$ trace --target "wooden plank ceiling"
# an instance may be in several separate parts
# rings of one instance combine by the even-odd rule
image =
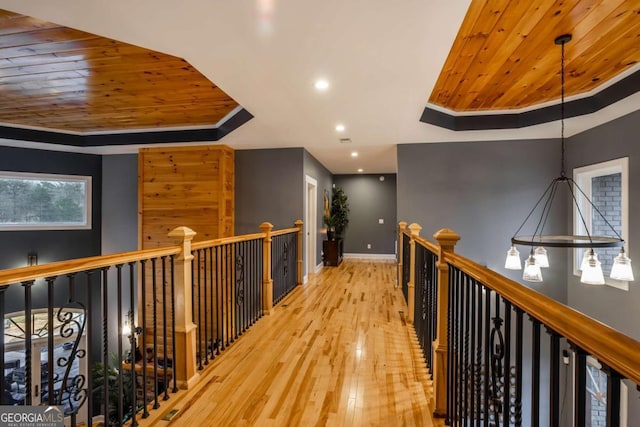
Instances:
[[[561,0],[557,1],[473,0],[429,100],[433,104],[455,111],[509,110],[528,107],[560,98],[560,64],[561,48],[553,43],[556,37],[566,33],[572,34],[573,40],[565,46],[566,96],[588,92],[632,66],[640,60],[640,0]]]
[[[0,9],[0,123],[79,132],[114,131],[214,125],[238,105],[233,99],[201,74],[183,59]]]

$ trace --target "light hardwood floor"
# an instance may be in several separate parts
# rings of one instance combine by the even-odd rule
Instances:
[[[275,310],[274,314],[263,318],[202,372],[203,380],[176,403],[181,412],[170,422],[157,420],[156,426],[305,426],[420,426],[443,425],[441,420],[432,421],[428,403],[431,386],[415,335],[405,324],[406,306],[400,289],[393,288],[397,272],[395,263],[347,260],[338,268],[326,267],[306,284],[293,291]]]

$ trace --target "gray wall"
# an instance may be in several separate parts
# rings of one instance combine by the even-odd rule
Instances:
[[[640,229],[637,222],[640,211],[640,147],[637,136],[640,130],[640,111],[628,115],[572,137],[567,141],[568,172],[574,168],[624,157],[629,157],[629,236],[627,248],[634,269],[635,281],[629,284],[629,290],[625,291],[608,286],[591,286],[580,283],[579,278],[569,274],[568,295],[568,304],[578,310],[617,329],[640,341],[640,287],[638,283],[640,276]],[[629,384],[629,426],[640,426],[640,407],[639,394],[633,384]]]
[[[442,228],[452,228],[462,237],[455,251],[561,302],[566,302],[566,253],[562,250],[549,249],[552,268],[543,270],[544,282],[534,284],[521,281],[521,271],[504,270],[504,262],[510,239],[553,178],[559,175],[559,160],[560,146],[558,140],[528,140],[524,141],[470,142],[439,144],[420,144],[398,145],[398,221],[417,222],[423,227],[421,235],[431,240],[434,233]],[[545,230],[550,233],[564,233],[566,229],[566,210],[562,203],[556,203]],[[519,247],[522,259],[530,248]],[[523,230],[521,234],[531,234],[534,230]]]
[[[323,221],[323,195],[325,190],[331,191],[333,177],[330,171],[323,166],[319,161],[304,149],[304,175],[309,176],[317,181],[317,198],[316,202],[317,210],[316,221],[317,229],[315,230],[316,236],[316,257],[315,264],[316,266],[322,263],[322,241],[327,237],[322,231],[324,226]],[[305,232],[304,237],[306,243],[307,234]],[[307,263],[304,263],[306,271]],[[306,189],[301,190],[306,193]]]
[[[350,210],[348,227],[345,234],[344,247],[345,253],[369,254],[395,254],[395,245],[397,229],[396,210],[396,174],[370,174],[364,175],[358,174],[356,175],[334,175],[334,182],[337,187],[342,187],[348,198]],[[379,224],[379,219],[383,219],[385,224]],[[371,244],[371,250],[366,246]],[[382,182],[379,177],[385,178]]]
[[[303,195],[304,187],[303,162],[304,150],[300,148],[288,149],[240,150],[235,151],[235,175],[236,179],[235,192],[235,234],[243,234],[259,232],[259,225],[266,221],[272,223],[275,229],[292,228],[295,221],[303,218]]]
[[[544,282],[535,284],[521,281],[522,272],[505,270],[504,261],[511,238],[549,184],[560,172],[559,158],[560,145],[558,140],[530,140],[525,141],[475,142],[436,144],[400,145],[398,149],[398,220],[418,223],[423,227],[421,235],[433,241],[433,233],[442,228],[451,228],[460,234],[461,239],[456,248],[457,252],[561,302],[566,302],[566,254],[561,250],[549,250],[552,268],[543,270]],[[562,203],[556,203],[546,229],[550,233],[564,233],[566,229],[566,206]],[[530,383],[530,345],[526,342],[524,352],[524,384]],[[541,364],[541,378],[549,377],[549,361],[542,359]],[[540,410],[541,420],[548,419],[548,407],[543,399]],[[548,355],[548,338],[543,334],[542,339],[543,355]],[[541,385],[541,396],[548,396],[549,384],[543,381]],[[523,402],[530,402],[530,389],[523,389]],[[528,247],[519,247],[521,258],[525,257]],[[525,405],[523,410],[526,420],[531,410]],[[531,234],[534,230],[523,230],[521,234]],[[527,321],[525,328],[530,331],[530,325]],[[566,377],[562,371],[563,385]]]
[[[101,156],[7,147],[0,147],[0,170],[7,171],[92,176],[92,228],[88,230],[72,230],[4,231],[0,232],[0,269],[6,269],[26,266],[28,252],[37,252],[39,264],[85,257],[100,255],[101,241],[101,180]],[[7,313],[24,310],[24,290],[22,286],[13,285],[6,291],[5,308]],[[32,304],[34,308],[47,307],[47,292],[45,280],[37,280],[31,289],[32,295]],[[67,287],[57,286],[54,292],[54,301],[57,307],[65,304],[68,298]],[[85,298],[84,278],[77,277],[77,297],[81,299]]]
[[[26,265],[28,252],[37,252],[39,264],[96,255],[100,255],[101,219],[101,156],[30,149],[26,149],[7,147],[0,147],[0,170],[4,171],[41,173],[92,176],[92,228],[88,230],[16,231],[0,231],[0,238],[2,242],[0,246],[0,269],[22,267]]]
[[[102,209],[102,254],[109,254],[137,250],[138,246],[138,197],[137,193],[138,187],[138,156],[134,153],[124,155],[111,155],[102,157],[102,174],[103,178],[102,195],[103,204]]]

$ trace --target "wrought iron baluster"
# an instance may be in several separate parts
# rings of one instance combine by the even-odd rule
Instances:
[[[32,405],[32,397],[33,393],[32,386],[32,311],[31,288],[34,284],[34,280],[22,282],[22,286],[24,287],[25,303],[25,405]]]
[[[263,273],[263,247],[262,240],[256,240],[257,259],[258,259],[257,265],[258,279],[256,284],[258,290],[257,295],[257,308],[258,314],[257,319],[261,318],[264,314],[262,310],[262,303],[264,295],[263,294],[264,290],[262,285],[264,280]]]
[[[475,370],[474,384],[475,404],[476,402],[475,415],[476,425],[480,425],[482,410],[482,389],[483,369],[482,360],[483,348],[482,344],[483,334],[483,297],[484,289],[483,285],[477,283],[477,293],[476,310],[477,314],[476,329]]]
[[[202,250],[196,250],[196,257],[195,259],[197,275],[193,280],[194,282],[194,286],[197,290],[197,304],[193,305],[193,310],[197,312],[196,318],[197,320],[197,337],[198,343],[197,347],[198,363],[198,369],[201,370],[204,368],[203,357],[203,344],[202,305],[202,264],[201,260]]]
[[[461,286],[462,300],[461,308],[462,320],[462,341],[463,345],[462,350],[462,361],[461,365],[462,373],[462,391],[461,395],[462,401],[462,424],[466,427],[469,414],[468,409],[469,395],[468,397],[469,377],[468,367],[469,351],[469,317],[468,313],[469,301],[469,277],[465,274],[463,274]]]
[[[547,332],[550,336],[550,389],[549,391],[550,425],[554,426],[558,426],[560,422],[560,381],[559,377],[560,363],[560,336],[554,331],[547,327]]]
[[[233,247],[228,244],[225,247],[225,253],[226,257],[225,262],[225,268],[226,272],[225,277],[225,286],[228,294],[226,302],[225,300],[226,308],[226,313],[225,317],[227,326],[226,336],[227,334],[227,346],[233,343],[234,339],[233,334],[233,301],[235,298],[234,292],[233,265]]]
[[[161,258],[162,272],[162,310],[163,340],[163,381],[164,393],[163,400],[168,400],[170,397],[168,393],[169,385],[168,372],[169,366],[168,347],[167,343],[168,339],[167,326],[167,295],[166,297],[167,282],[166,271],[167,267],[166,262],[168,257],[164,256]]]
[[[136,291],[135,272],[135,262],[128,262],[129,284],[129,290],[130,308],[128,312],[128,319],[131,331],[129,336],[130,348],[130,354],[131,376],[130,380],[131,394],[131,426],[134,427],[138,426],[137,417],[137,387],[135,366],[137,362],[136,358],[137,350],[137,329],[135,319],[135,300]],[[144,275],[144,269],[142,273]]]
[[[177,382],[176,367],[178,366],[177,362],[176,341],[176,325],[175,302],[175,256],[171,254],[170,259],[171,293],[171,315],[172,327],[171,336],[172,346],[173,380],[173,384],[172,393],[176,393],[178,391]]]
[[[579,347],[574,345],[571,345],[575,355],[574,372],[575,383],[574,408],[574,424],[578,426],[586,426],[586,390],[587,384],[586,380],[587,368],[587,353]]]
[[[50,406],[55,404],[54,387],[54,346],[54,305],[54,283],[57,277],[46,277],[47,289],[47,336],[48,340],[47,347],[47,379],[48,397],[47,402]],[[0,372],[4,377],[4,369]],[[60,389],[60,394],[62,391],[62,386]]]
[[[157,326],[157,258],[152,258],[151,261],[152,285],[152,324],[153,322],[152,331],[152,345],[153,353],[152,357],[153,379],[153,390],[154,402],[153,409],[159,408],[158,394],[158,354],[157,339],[158,335]]]
[[[476,311],[478,284],[475,280],[471,279],[470,282],[471,287],[470,292],[469,304],[470,308],[470,325],[469,329],[470,333],[470,351],[468,356],[469,358],[470,367],[467,387],[469,391],[469,407],[468,416],[471,421],[472,426],[475,418],[476,410],[476,395],[475,391],[476,377],[476,370],[477,368],[475,363],[476,343],[476,322],[477,318]]]
[[[503,401],[502,405],[503,409],[503,426],[509,426],[511,419],[511,395],[510,391],[511,387],[511,327],[512,307],[510,302],[503,299],[505,309],[504,322],[504,362],[503,383]]]
[[[258,299],[257,301],[258,289],[257,285],[258,283],[258,269],[257,271],[258,259],[257,244],[258,240],[253,240],[250,245],[252,257],[252,262],[249,264],[252,266],[251,281],[252,285],[251,310],[251,325],[255,324],[258,318]]]
[[[203,248],[201,252],[203,257],[202,265],[199,266],[199,270],[203,276],[199,287],[203,288],[203,299],[199,301],[200,307],[204,306],[202,316],[199,316],[202,322],[198,325],[198,329],[203,328],[204,340],[204,366],[208,365],[209,361],[209,356],[208,345],[209,339],[208,335],[207,314],[207,306],[208,294],[207,290],[208,286],[207,261],[207,248]]]
[[[284,288],[283,291],[283,296],[287,294],[290,289],[288,281],[288,258],[289,246],[287,241],[284,239],[286,239],[283,235],[283,271],[282,276]]]
[[[224,314],[225,301],[224,282],[224,259],[225,261],[224,252],[224,246],[217,246],[218,256],[218,266],[216,270],[218,288],[220,291],[221,298],[218,299],[220,305],[220,309],[218,311],[220,317],[220,321],[218,322],[220,334],[219,336],[220,342],[220,349],[224,350],[226,346],[225,338],[224,334],[225,330],[224,321],[225,323]]]
[[[109,365],[110,367],[109,354],[108,331],[108,278],[107,276],[109,267],[103,267],[101,271],[102,311],[102,346],[103,352],[102,356],[103,368],[103,393],[104,411],[105,419],[109,419],[110,402]]]
[[[456,365],[454,381],[455,381],[457,391],[456,394],[456,422],[460,423],[463,409],[462,408],[462,390],[463,386],[462,381],[463,377],[462,375],[463,363],[462,359],[463,343],[463,337],[461,324],[462,320],[463,305],[462,300],[462,271],[457,270],[455,291],[456,307],[456,316],[454,322],[454,329],[456,336],[456,347],[455,351],[456,355]]]
[[[146,334],[147,317],[146,313],[147,297],[146,282],[147,270],[146,266],[147,260],[140,260],[140,267],[142,271],[141,278],[141,295],[142,301],[140,305],[141,307],[141,342],[139,345],[142,356],[142,401],[143,411],[142,418],[148,418],[149,416],[147,401],[147,367],[146,344],[147,341]]]
[[[492,363],[491,354],[491,297],[492,293],[491,289],[486,288],[485,299],[484,328],[484,354],[483,399],[483,423],[485,427],[489,426],[491,395],[491,367]]]
[[[94,270],[85,271],[87,283],[87,301],[86,308],[93,308],[93,280]],[[87,401],[87,406],[88,414],[92,415],[94,413],[93,408],[93,397],[95,391],[93,387],[93,375],[87,375],[87,388],[88,392]],[[94,334],[93,317],[92,310],[87,310],[85,315],[87,336],[90,336]],[[86,359],[89,361],[93,360],[91,344],[87,342],[86,349]],[[89,426],[92,425],[91,417],[89,417]]]
[[[499,391],[500,383],[505,384],[505,380],[503,376],[504,342],[504,338],[501,329],[504,320],[500,316],[500,297],[498,293],[494,293],[495,299],[495,317],[492,318],[493,324],[493,328],[491,332],[491,340],[490,344],[491,350],[491,403],[493,408],[492,413],[493,422],[499,425],[499,417],[504,409],[500,400]]]
[[[123,332],[122,317],[122,302],[123,298],[122,289],[122,269],[123,265],[121,264],[116,265],[116,276],[117,308],[117,367],[118,377],[117,381],[118,391],[117,414],[117,418],[119,422],[123,422],[124,418],[124,401],[123,403],[124,396],[123,369],[122,371],[123,362],[122,358],[123,352],[122,336]]]
[[[516,317],[516,330],[515,365],[516,369],[515,376],[515,391],[514,414],[514,426],[519,427],[522,425],[522,403],[523,361],[523,316],[524,312],[519,308],[515,307]]]
[[[236,254],[234,276],[234,280],[236,292],[236,302],[235,307],[236,314],[235,318],[236,320],[235,337],[238,338],[242,333],[244,329],[244,314],[245,292],[245,276],[244,272],[245,262],[243,246],[240,242],[236,246]]]
[[[57,319],[60,323],[58,331],[60,337],[65,341],[75,335],[72,347],[68,355],[61,355],[48,370],[52,371],[56,367],[64,368],[63,378],[52,372],[53,380],[48,384],[49,402],[53,395],[54,405],[63,405],[63,399],[65,404],[65,414],[70,416],[70,425],[75,426],[77,412],[87,399],[88,390],[84,388],[87,376],[78,372],[73,378],[71,375],[74,362],[84,358],[87,354],[85,349],[79,348],[82,338],[85,334],[87,315],[86,307],[81,303],[75,300],[74,282],[75,274],[68,274],[68,301],[60,307],[56,315]],[[54,386],[56,382],[60,382],[60,388],[56,391]]]
[[[216,263],[216,332],[218,343],[217,352],[218,356],[224,348],[223,316],[223,308],[224,294],[222,290],[222,267],[221,247],[217,246],[215,249]]]
[[[536,318],[531,318],[532,322],[532,370],[531,379],[532,387],[531,394],[532,398],[531,407],[531,423],[532,427],[538,427],[540,419],[539,417],[540,409],[540,361],[541,355],[540,342],[541,324]]]
[[[210,297],[208,300],[208,310],[204,310],[208,315],[208,320],[210,333],[208,342],[211,361],[215,356],[216,340],[214,326],[214,303],[216,299],[215,290],[215,267],[213,258],[214,248],[212,247],[208,249],[209,280],[207,284],[209,289]]]
[[[607,375],[606,421],[607,427],[620,427],[620,408],[621,398],[620,394],[621,382],[621,375],[611,368],[604,364],[602,364],[602,369]]]
[[[86,376],[80,372],[71,378],[72,369],[75,362],[84,358],[90,360],[87,356],[89,350],[80,348],[80,344],[86,332],[88,313],[85,305],[75,299],[75,273],[67,274],[68,282],[68,301],[59,308],[56,316],[60,324],[58,331],[60,338],[65,339],[75,336],[71,350],[68,355],[62,355],[55,361],[54,365],[65,369],[62,380],[54,373],[52,384],[60,380],[60,389],[56,392],[54,388],[49,387],[49,393],[54,395],[55,405],[63,405],[63,398],[69,407],[65,409],[65,413],[70,416],[70,423],[72,427],[76,426],[76,418],[79,410],[88,399],[88,390],[92,390],[91,375]],[[91,288],[90,276],[88,273],[89,289]],[[84,388],[88,382],[88,388]]]

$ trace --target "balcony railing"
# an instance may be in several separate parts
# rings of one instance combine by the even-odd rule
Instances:
[[[419,236],[420,227],[400,222],[399,241],[404,242],[399,257],[399,283],[407,283],[409,316],[422,347],[429,372],[433,374],[435,416],[444,417],[448,425],[481,426],[526,426],[595,425],[618,426],[625,424],[626,404],[638,400],[631,397],[634,390],[627,393],[625,382],[640,384],[640,343],[633,339],[575,310],[454,253],[454,247],[460,236],[451,230],[444,229],[433,235],[439,244],[433,244]],[[592,416],[594,421],[599,418],[607,424],[592,424]],[[604,411],[607,416],[601,417],[599,411]]]
[[[105,423],[112,425],[136,425],[180,389],[192,387],[199,379],[198,371],[219,355],[263,316],[273,311],[273,301],[279,301],[300,282],[302,222],[298,221],[295,228],[272,232],[272,225],[264,223],[261,233],[193,243],[195,232],[183,226],[169,233],[179,244],[171,247],[87,258],[9,270],[0,271],[0,314],[4,319],[4,334],[0,334],[0,404],[33,405],[42,404],[62,406],[69,425]],[[277,273],[272,280],[272,265]]]

